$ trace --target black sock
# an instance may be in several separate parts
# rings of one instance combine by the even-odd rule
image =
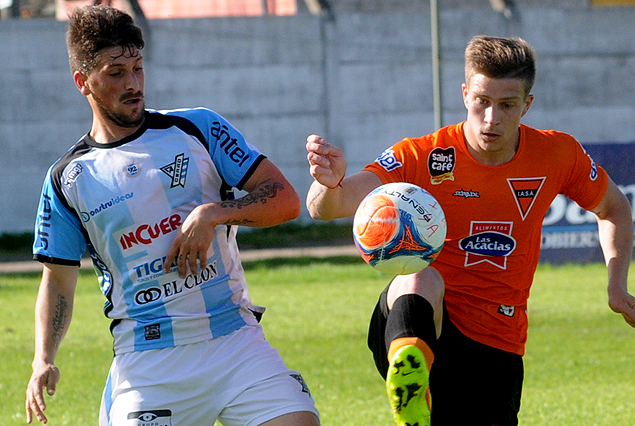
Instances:
[[[416,294],[407,294],[401,296],[394,302],[393,306],[388,315],[385,332],[385,336],[386,350],[388,351],[391,343],[393,340],[404,337],[416,337],[424,341],[434,353],[434,348],[436,341],[436,330],[434,322],[434,314],[432,306],[425,298]]]

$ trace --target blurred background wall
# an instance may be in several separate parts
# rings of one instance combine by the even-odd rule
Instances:
[[[317,132],[346,150],[351,174],[372,160],[388,146],[406,136],[418,136],[435,131],[430,2],[413,0],[299,0],[218,1],[210,13],[183,12],[173,8],[160,13],[159,4],[180,3],[192,8],[193,1],[139,1],[147,42],[145,67],[147,107],[157,109],[206,106],[224,115],[283,170],[303,199],[310,183],[304,148],[306,135]],[[530,126],[568,131],[584,144],[610,144],[618,151],[608,159],[633,174],[634,164],[618,153],[635,139],[635,1],[445,0],[439,10],[442,119],[444,125],[465,119],[460,88],[463,78],[463,49],[471,37],[478,34],[522,36],[537,49],[538,73],[534,91],[536,98],[524,122]],[[75,88],[68,67],[64,38],[66,12],[75,6],[92,2],[70,1],[22,1],[17,9],[11,0],[0,1],[0,93],[0,233],[31,231],[42,181],[48,167],[91,127],[91,111],[85,99]],[[300,220],[310,220],[304,208]],[[121,4],[130,9],[130,1]]]

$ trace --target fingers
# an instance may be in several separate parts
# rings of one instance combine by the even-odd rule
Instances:
[[[613,311],[622,315],[624,319],[631,327],[635,327],[635,297],[627,293],[622,297],[613,297],[609,298],[609,306]]]
[[[59,380],[59,370],[53,366],[49,366],[44,374],[34,373],[28,385],[26,393],[26,422],[31,424],[34,416],[39,421],[46,424],[48,420],[44,413],[46,409],[46,403],[44,398],[43,389],[46,387],[48,395],[53,396],[55,393],[56,385]]]
[[[176,265],[180,277],[185,278],[188,272],[195,274],[199,274],[199,264],[202,271],[207,265],[207,252],[209,244],[206,240],[200,241],[197,239],[189,239],[179,232],[176,237],[166,258],[163,265],[163,272],[168,273]]]
[[[315,157],[327,156],[329,153],[332,146],[325,141],[322,137],[315,135],[310,135],[307,139],[306,148],[309,154],[311,154]]]
[[[167,274],[171,269],[174,265],[175,260],[179,255],[180,247],[179,238],[178,234],[174,241],[163,264],[163,272]]]

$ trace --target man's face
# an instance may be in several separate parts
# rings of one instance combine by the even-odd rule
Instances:
[[[491,78],[481,74],[476,74],[471,77],[469,82],[462,85],[464,103],[467,109],[467,122],[464,129],[467,142],[477,160],[490,164],[501,164],[510,160],[515,154],[519,138],[519,127],[520,121],[529,108],[533,100],[533,95],[526,95],[523,80],[516,78],[503,79]]]
[[[88,98],[98,119],[105,120],[121,128],[132,128],[140,126],[144,119],[144,81],[143,58],[138,49],[123,49],[119,47],[112,47],[103,50],[98,56],[97,65],[85,78],[84,87],[80,89]]]

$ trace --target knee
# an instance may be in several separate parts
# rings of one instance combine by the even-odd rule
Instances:
[[[430,302],[433,307],[441,306],[443,300],[445,287],[443,279],[440,273],[435,268],[429,267],[419,272],[414,274],[398,276],[392,281],[388,294],[388,306],[390,308],[396,299],[402,295],[407,294],[417,294],[423,297]]]
[[[438,270],[432,267],[429,267],[415,274],[415,287],[417,293],[429,296],[429,299],[437,304],[441,304],[443,300],[445,289],[444,281],[442,276],[438,271]]]

